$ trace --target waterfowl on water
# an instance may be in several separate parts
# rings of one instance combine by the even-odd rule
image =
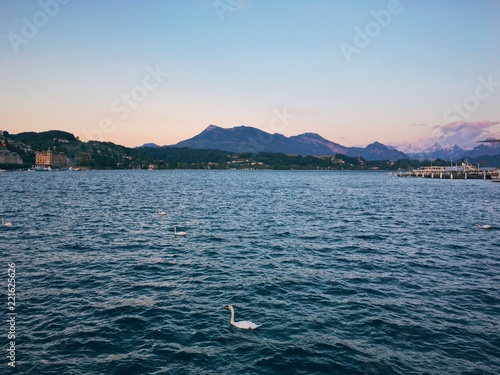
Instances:
[[[483,229],[490,229],[491,227],[491,225],[486,224],[484,225],[476,224],[477,227]]]
[[[173,228],[174,230],[174,235],[177,236],[186,236],[187,234],[187,232],[181,231],[182,232],[177,232],[176,229],[175,225]]]
[[[231,315],[230,324],[238,328],[243,329],[256,329],[261,326],[256,324],[250,321],[243,321],[235,322],[234,319],[234,309],[232,305],[228,305],[224,307],[228,309],[231,311]]]

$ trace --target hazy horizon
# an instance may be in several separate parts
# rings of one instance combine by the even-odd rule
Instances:
[[[422,143],[417,140],[412,143],[407,143],[398,145],[390,144],[384,144],[385,146],[398,148],[401,152],[401,146],[413,146],[416,148],[423,150],[431,147],[437,144],[443,147],[460,146],[454,143],[439,143],[438,139],[430,137],[426,139],[426,143]],[[216,126],[220,128],[226,129],[226,130],[243,126],[244,127],[248,127],[255,128],[248,125],[238,125],[230,128],[220,127],[214,124],[210,124],[204,129],[200,133],[193,135],[193,136],[175,143],[173,144],[159,144],[153,140],[135,146],[133,147],[138,147],[142,146],[146,144],[155,144],[159,146],[172,146],[180,142],[185,140],[190,139],[200,134],[212,126]],[[489,139],[493,139],[493,137],[489,137],[477,141],[468,148],[466,147],[463,149],[472,149],[482,143],[480,142]],[[375,139],[364,145],[360,145],[348,146],[349,147],[365,147],[370,144],[378,142],[381,143],[378,139]],[[321,134],[313,132],[303,132],[305,133],[295,134],[286,137],[301,135],[306,133],[310,133],[317,134],[324,138]],[[328,139],[327,140],[335,143],[339,143],[334,140]],[[275,133],[269,133],[272,134],[282,134],[277,132]],[[346,145],[340,144],[344,147]]]
[[[9,0],[0,4],[3,21],[0,25],[0,78],[2,83],[0,120],[1,128],[14,133],[55,129],[71,132],[83,140],[96,139],[132,147],[152,142],[162,145],[174,144],[197,135],[211,124],[226,128],[243,125],[289,136],[310,132],[346,146],[364,146],[375,141],[394,146],[413,144],[423,147],[435,142],[473,148],[478,140],[500,137],[500,48],[498,44],[500,5],[498,1],[423,1],[400,0],[356,2],[348,1],[309,1],[207,0],[159,2],[42,0],[21,2]]]

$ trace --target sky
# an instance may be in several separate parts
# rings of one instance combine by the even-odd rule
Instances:
[[[424,147],[436,142],[473,148],[478,140],[500,136],[500,0],[390,0],[386,1],[314,0],[1,0],[0,8],[0,129],[15,133],[27,131],[65,130],[79,136],[81,140],[97,139],[134,147],[148,142],[169,145],[194,136],[211,124],[227,128],[244,125],[290,136],[312,131],[343,146],[364,146],[375,141],[402,147],[410,144]]]

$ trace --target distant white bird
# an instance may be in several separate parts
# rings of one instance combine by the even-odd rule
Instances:
[[[176,229],[175,225],[173,228],[174,230],[174,235],[177,236],[186,236],[187,234],[187,232],[181,231],[182,232],[177,232]]]
[[[166,212],[164,211],[160,211],[162,210],[158,209],[158,215],[166,215]]]
[[[234,322],[234,309],[232,305],[228,305],[224,307],[228,309],[231,311],[231,317],[230,324],[238,328],[243,329],[257,329],[261,325],[257,325],[252,322],[248,321],[244,321]]]
[[[2,220],[2,226],[11,227],[12,225],[12,223],[10,222],[5,222],[3,218]]]
[[[483,201],[485,203],[489,203],[489,200],[486,198],[484,198]]]
[[[477,227],[483,229],[490,229],[491,227],[491,225],[486,225],[488,224],[484,225],[476,224]]]

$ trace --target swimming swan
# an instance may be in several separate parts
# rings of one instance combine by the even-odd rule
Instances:
[[[10,222],[4,222],[4,219],[2,219],[2,226],[11,227],[12,225],[12,223]]]
[[[164,211],[160,211],[160,209],[158,209],[158,215],[166,215],[166,212]]]
[[[485,224],[487,225],[484,225],[476,224],[477,227],[483,229],[490,229],[491,227],[492,226]]]
[[[177,236],[186,236],[187,234],[187,232],[182,232],[184,231],[178,232],[176,231],[176,227],[175,226],[173,227],[174,231],[174,235]]]
[[[248,321],[244,321],[234,322],[234,309],[232,305],[228,305],[224,307],[227,308],[231,311],[231,317],[230,324],[238,328],[243,329],[257,329],[261,325],[257,325],[252,322]]]

